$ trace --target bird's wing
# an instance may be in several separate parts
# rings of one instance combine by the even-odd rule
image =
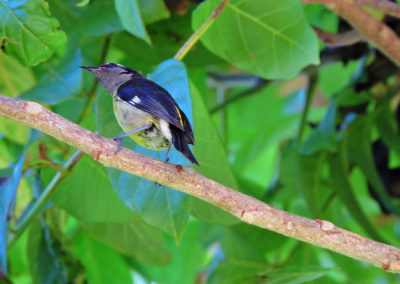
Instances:
[[[139,109],[164,120],[185,132],[185,123],[184,118],[186,118],[177,105],[175,101],[165,89],[153,82],[145,78],[135,78],[134,80],[121,84],[115,91],[117,96],[124,101]]]

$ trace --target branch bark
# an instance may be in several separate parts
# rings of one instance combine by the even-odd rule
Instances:
[[[115,168],[145,178],[181,191],[215,205],[232,214],[244,222],[282,234],[371,264],[391,272],[400,272],[400,249],[392,246],[377,242],[343,229],[336,227],[333,223],[323,220],[314,220],[292,214],[272,207],[254,198],[236,191],[203,176],[190,167],[165,163],[136,153],[126,148],[122,148],[118,154],[113,154],[117,146],[113,140],[105,138],[85,129],[50,111],[37,103],[20,100],[0,95],[0,115],[7,117],[27,126],[37,129],[90,155],[102,165]]]
[[[358,7],[374,1],[358,0],[303,0],[303,3],[321,3],[326,5],[326,7],[332,10],[348,22],[368,41],[399,66],[400,64],[400,39],[392,29],[366,12],[362,8]]]

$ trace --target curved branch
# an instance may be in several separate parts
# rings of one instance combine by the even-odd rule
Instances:
[[[117,146],[113,140],[102,137],[75,124],[43,107],[39,103],[24,101],[0,95],[0,115],[13,119],[20,123],[39,130],[88,154],[104,166],[111,167],[145,178],[181,191],[199,198],[220,208],[232,214],[244,222],[288,236],[371,264],[391,272],[400,272],[400,249],[392,246],[377,242],[343,229],[336,227],[332,222],[321,220],[314,220],[292,214],[272,207],[252,197],[236,191],[203,176],[190,167],[165,163],[136,153],[126,148],[122,148],[118,154],[113,154]]]
[[[326,7],[332,10],[354,27],[363,37],[389,58],[398,65],[400,65],[400,39],[392,29],[363,10],[359,5],[363,5],[370,1],[361,0],[357,1],[353,0],[301,0],[305,3],[321,3],[326,5]]]

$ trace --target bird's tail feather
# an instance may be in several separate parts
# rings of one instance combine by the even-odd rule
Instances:
[[[199,164],[192,153],[185,138],[185,133],[181,130],[171,125],[170,124],[170,129],[172,136],[172,143],[176,149],[180,152],[189,160],[193,163],[199,166]]]

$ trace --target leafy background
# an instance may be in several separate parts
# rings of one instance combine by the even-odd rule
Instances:
[[[173,95],[194,125],[196,144],[194,152],[201,166],[195,169],[205,176],[287,211],[309,217],[330,220],[339,226],[377,240],[399,246],[399,120],[398,102],[399,76],[397,68],[381,54],[364,43],[338,48],[328,48],[318,41],[310,24],[331,32],[347,31],[349,26],[322,6],[303,6],[299,0],[233,0],[182,61],[171,59],[195,30],[206,20],[220,1],[104,0],[80,1],[72,0],[0,0],[0,71],[0,93],[42,103],[55,112],[99,134],[110,137],[121,133],[112,113],[110,97],[88,72],[81,72],[80,65],[94,66],[107,62],[117,62],[141,71],[163,86]],[[245,224],[214,206],[182,193],[118,171],[104,168],[87,156],[81,157],[76,165],[62,169],[75,150],[62,143],[0,116],[0,279],[17,283],[305,283],[398,283],[399,277],[331,252]],[[49,185],[54,192],[41,214],[29,222],[26,230],[10,244],[12,236]],[[124,141],[125,146],[160,159],[166,154],[139,148],[131,141]],[[174,150],[170,161],[176,163],[189,163]],[[391,21],[393,27],[399,26],[399,21]]]

